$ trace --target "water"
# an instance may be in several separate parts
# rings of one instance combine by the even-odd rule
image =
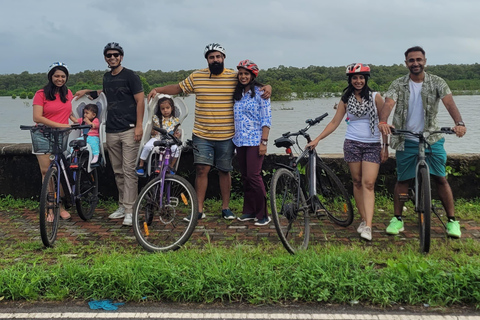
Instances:
[[[309,130],[312,138],[316,137],[333,117],[335,113],[334,105],[339,102],[339,98],[320,98],[316,99],[282,102],[272,102],[272,126],[269,137],[268,153],[284,152],[273,146],[273,139],[280,137],[282,133],[289,131],[297,131],[305,126],[305,119],[314,118],[328,111],[329,116],[319,124]],[[0,97],[0,143],[21,143],[30,142],[30,135],[28,131],[22,131],[18,128],[21,124],[32,125],[32,100],[12,99],[8,97]],[[466,136],[460,139],[455,136],[446,136],[445,146],[448,153],[480,153],[480,127],[476,123],[480,113],[478,106],[480,96],[454,96],[455,101],[460,110],[468,131]],[[319,143],[317,150],[322,154],[343,153],[343,142],[347,124],[343,121],[336,131]],[[187,137],[191,136],[194,108],[194,95],[184,98],[190,112],[182,125]],[[444,106],[440,103],[439,120],[439,126],[453,126],[453,121]]]

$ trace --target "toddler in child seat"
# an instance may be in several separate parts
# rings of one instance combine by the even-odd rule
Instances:
[[[87,104],[83,110],[83,118],[76,119],[72,113],[70,116],[70,120],[74,123],[84,125],[89,125],[93,126],[89,129],[84,129],[87,133],[87,142],[90,146],[93,154],[92,164],[97,163],[99,156],[100,150],[99,127],[100,123],[97,117],[98,111],[98,107],[94,104]]]
[[[180,136],[180,130],[178,130],[179,120],[175,115],[175,110],[173,98],[163,97],[159,99],[157,111],[152,118],[153,126],[163,128],[168,132],[173,132],[178,139]],[[154,146],[153,143],[160,139],[160,133],[153,129],[151,130],[151,138],[145,145],[141,153],[138,167],[136,169],[137,175],[142,176],[145,174],[144,163]],[[178,145],[174,145],[170,148],[172,152],[170,166],[173,167],[179,155]]]

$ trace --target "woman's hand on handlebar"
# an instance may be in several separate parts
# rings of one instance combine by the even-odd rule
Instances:
[[[310,142],[306,145],[305,149],[309,149],[311,150],[315,149],[318,144],[319,140],[318,142],[316,139]]]

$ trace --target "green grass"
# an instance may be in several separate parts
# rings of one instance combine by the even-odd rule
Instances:
[[[354,301],[372,305],[387,306],[394,304],[420,305],[426,303],[433,306],[471,305],[480,308],[480,246],[477,241],[449,242],[449,247],[426,256],[418,254],[416,246],[407,245],[400,247],[389,246],[385,248],[367,247],[358,244],[346,245],[332,244],[313,246],[307,251],[294,255],[287,254],[282,247],[267,244],[249,245],[238,244],[229,248],[208,245],[203,249],[187,247],[175,252],[159,254],[149,254],[137,248],[90,245],[79,246],[60,241],[55,248],[43,250],[39,243],[8,251],[0,263],[0,296],[7,300],[58,300],[75,299],[85,300],[106,298],[125,301],[145,301],[200,302],[204,303],[221,302],[246,302],[254,304],[281,303],[288,301],[312,302],[347,303]]]
[[[376,306],[406,305],[455,306],[469,305],[480,309],[480,241],[472,239],[452,240],[433,240],[430,255],[418,254],[418,244],[412,241],[400,246],[388,243],[370,245],[357,241],[346,244],[329,242],[310,246],[307,251],[290,256],[280,244],[242,242],[226,247],[220,243],[210,244],[207,236],[206,244],[201,247],[188,241],[185,247],[177,251],[158,254],[147,253],[139,246],[127,246],[113,242],[72,243],[64,239],[58,239],[54,248],[45,249],[40,241],[16,242],[0,237],[0,300],[47,300],[51,301],[105,299],[128,301],[158,301],[211,303],[216,302],[244,302],[254,304],[279,304],[293,302],[348,304],[353,301]],[[26,209],[35,210],[36,202],[29,200],[17,200],[7,196],[0,198],[0,209],[14,215]],[[457,218],[479,220],[475,213],[480,211],[480,199],[466,201],[456,200]],[[391,198],[379,195],[376,207],[390,213],[392,206]],[[243,202],[241,198],[234,194],[231,203],[232,210],[240,213]],[[207,200],[208,211],[220,213],[221,205],[219,200]],[[101,202],[101,207],[111,210],[116,208],[115,200]]]

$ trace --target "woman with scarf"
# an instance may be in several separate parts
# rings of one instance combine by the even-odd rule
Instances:
[[[335,116],[318,137],[308,144],[306,148],[315,148],[320,141],[336,130],[346,114],[347,127],[344,145],[344,159],[348,163],[353,182],[353,191],[356,204],[362,220],[357,230],[361,237],[369,241],[372,239],[372,221],[375,203],[374,188],[381,162],[385,162],[388,158],[388,144],[386,135],[381,137],[378,127],[378,112],[384,102],[380,94],[371,90],[367,84],[370,73],[370,66],[359,63],[355,63],[347,66],[348,85],[345,89],[337,108]]]

